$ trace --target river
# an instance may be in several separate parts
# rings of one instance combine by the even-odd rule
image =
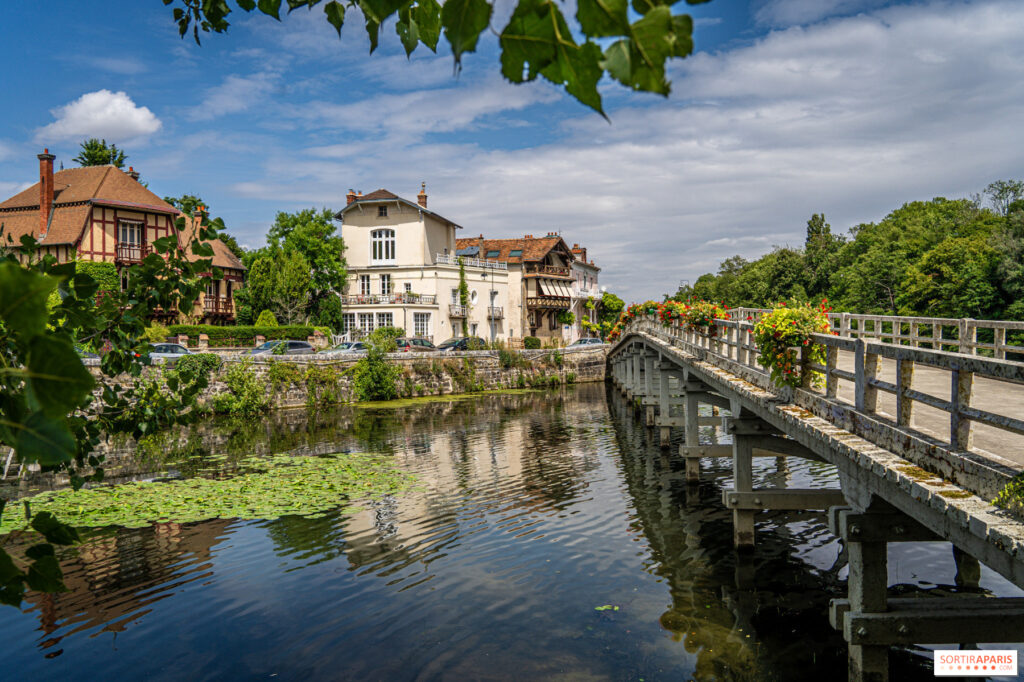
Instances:
[[[700,488],[689,492],[682,479],[682,462],[658,449],[657,440],[604,385],[585,385],[559,392],[494,395],[392,408],[344,408],[318,415],[286,410],[251,425],[215,423],[198,426],[172,443],[137,454],[125,445],[110,448],[112,480],[230,474],[234,461],[254,453],[379,452],[417,480],[410,489],[374,500],[352,515],[333,510],[316,518],[286,515],[273,520],[220,519],[90,531],[82,544],[60,554],[70,592],[51,596],[30,593],[20,609],[0,606],[0,637],[5,643],[5,679],[48,680],[512,680],[845,680],[846,644],[827,622],[828,599],[845,594],[845,557],[821,513],[773,513],[760,520],[755,553],[737,557],[731,546],[731,516],[718,501],[730,475],[727,460],[708,467]],[[955,591],[949,546],[910,543],[891,547],[890,576],[901,592]],[[755,484],[784,477],[794,485],[838,485],[835,473],[822,463],[758,459]],[[926,650],[899,650],[892,654],[892,679],[933,680]],[[1013,597],[1020,592],[983,568],[983,587]],[[8,548],[24,540],[7,536]]]

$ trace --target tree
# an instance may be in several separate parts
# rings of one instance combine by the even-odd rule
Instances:
[[[993,280],[997,253],[980,237],[967,238],[954,237],[945,240],[926,253],[919,263],[913,265],[908,269],[899,299],[901,312],[905,314],[924,313],[931,316],[984,318],[994,311],[999,297]]]
[[[309,263],[301,253],[297,252],[286,253],[282,252],[274,262],[275,274],[274,286],[271,297],[275,308],[288,325],[304,322],[307,318],[306,314],[310,303],[311,276]]]
[[[264,255],[251,262],[248,267],[244,297],[254,319],[258,317],[263,311],[274,309],[274,294],[276,283],[276,270],[273,256]],[[239,292],[239,296],[243,295]]]
[[[831,230],[831,226],[826,222],[824,214],[813,214],[807,223],[804,253],[808,294],[816,299],[828,294],[831,276],[835,269],[837,255],[844,241],[842,236],[834,235]]]
[[[989,184],[983,192],[989,196],[995,209],[998,214],[1005,216],[1009,215],[1009,209],[1010,205],[1024,197],[1024,181],[1014,180],[999,180]]]
[[[671,4],[643,0],[603,2],[599,0],[578,0],[574,24],[570,25],[555,0],[520,0],[499,36],[502,75],[513,84],[536,80],[538,75],[559,86],[582,103],[603,114],[598,85],[604,75],[633,90],[652,92],[667,96],[671,88],[666,76],[666,61],[687,56],[693,51],[693,20],[688,14],[672,14]],[[384,3],[373,0],[333,0],[322,3],[326,21],[336,29],[340,38],[347,8],[357,7],[365,21],[371,54],[378,45],[381,27],[394,17],[395,30],[408,56],[421,44],[435,52],[442,33],[450,47],[457,72],[461,67],[464,55],[475,51],[481,34],[490,27],[495,0],[448,0],[441,5],[437,0],[396,0]],[[164,4],[174,5],[173,15],[182,38],[191,30],[195,42],[200,43],[199,31],[221,33],[229,28],[228,18],[235,7],[248,12],[255,10],[279,20],[281,0],[219,0],[164,0]],[[288,0],[288,11],[321,4],[322,0]],[[640,17],[631,23],[630,8]],[[687,0],[688,4],[700,4],[709,0]]]
[[[210,210],[209,205],[196,195],[186,194],[179,197],[164,197],[164,201],[178,209],[191,215],[198,206],[203,206],[208,214]],[[233,254],[241,260],[246,251],[240,246],[235,238],[227,233],[221,218],[217,218],[210,222],[218,223],[217,227],[220,240],[224,243]]]
[[[262,327],[278,327],[279,325],[273,312],[269,310],[263,310],[256,319],[255,326]]]
[[[91,138],[81,143],[81,151],[73,160],[81,166],[90,166],[113,165],[118,168],[123,168],[127,157],[124,151],[120,150],[113,144],[108,145],[104,139]]]
[[[312,208],[293,213],[279,212],[266,237],[271,251],[282,251],[287,254],[298,253],[304,258],[309,268],[309,316],[322,324],[340,328],[340,310],[336,307],[338,296],[343,292],[347,278],[347,267],[344,255],[345,246],[333,222],[333,211],[326,208],[319,210]]]

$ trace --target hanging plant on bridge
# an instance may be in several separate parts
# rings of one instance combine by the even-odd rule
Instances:
[[[684,319],[689,306],[683,303],[674,301],[668,301],[659,305],[658,316],[664,326],[671,326],[675,322],[682,322]]]
[[[730,315],[727,308],[721,304],[702,300],[694,302],[686,306],[682,320],[689,331],[713,337],[717,336],[718,328],[714,321],[730,319]]]
[[[813,343],[812,334],[832,334],[828,316],[827,300],[817,306],[806,304],[787,306],[784,302],[762,318],[754,325],[754,338],[760,353],[757,362],[770,371],[772,379],[777,386],[800,387],[803,381],[800,371],[800,351],[805,352],[810,363],[825,364],[825,346]],[[806,383],[813,386],[820,385],[823,376],[818,372],[811,372]]]

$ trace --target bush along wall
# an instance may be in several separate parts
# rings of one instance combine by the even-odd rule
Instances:
[[[199,334],[207,334],[210,347],[254,346],[256,336],[263,336],[267,340],[288,339],[303,340],[312,335],[318,329],[325,334],[330,334],[330,330],[326,328],[303,325],[279,326],[270,327],[250,326],[179,325],[169,325],[169,332],[171,336],[184,335],[189,336],[188,345],[192,347],[197,346]]]

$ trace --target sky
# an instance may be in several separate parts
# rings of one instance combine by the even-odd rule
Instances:
[[[697,6],[674,5],[695,16],[695,54],[671,63],[672,94],[665,98],[601,82],[607,121],[544,81],[516,86],[501,80],[497,37],[485,31],[478,53],[467,55],[457,75],[443,39],[435,55],[422,46],[407,60],[391,23],[384,25],[380,47],[372,56],[357,12],[350,12],[340,40],[319,9],[297,11],[282,20],[236,12],[229,33],[182,40],[162,0],[56,1],[5,5],[0,55],[7,66],[0,80],[0,198],[32,185],[39,171],[36,156],[46,146],[68,168],[84,139],[96,136],[117,144],[157,195],[199,194],[244,247],[260,247],[277,211],[343,206],[348,188],[369,192],[383,187],[412,200],[425,181],[431,208],[464,227],[459,236],[513,237],[558,231],[568,244],[580,243],[601,268],[600,283],[629,301],[659,298],[737,254],[753,259],[779,245],[802,246],[807,218],[822,211],[835,232],[878,220],[907,201],[970,196],[996,179],[1024,178],[1024,5],[1018,0],[891,2],[872,0],[717,0]],[[493,25],[500,32],[513,4],[498,0]]]

